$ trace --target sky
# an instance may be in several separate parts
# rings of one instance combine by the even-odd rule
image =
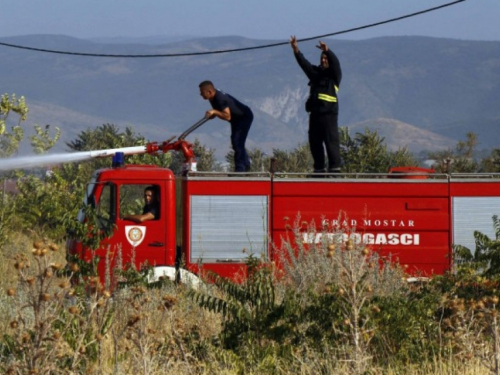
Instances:
[[[112,37],[137,37],[166,36],[175,37],[184,36],[209,37],[230,35],[265,40],[288,40],[291,34],[301,39],[337,32],[387,20],[453,2],[455,0],[0,0],[0,37],[36,34],[60,34],[79,38]],[[500,0],[467,0],[451,6],[418,16],[363,30],[335,36],[340,39],[366,39],[383,36],[425,36],[472,40],[500,41]]]

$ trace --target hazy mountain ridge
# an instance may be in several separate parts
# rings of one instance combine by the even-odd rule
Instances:
[[[385,138],[385,143],[389,149],[396,150],[406,146],[410,152],[417,153],[422,150],[433,151],[450,148],[456,144],[456,140],[450,137],[446,137],[421,128],[392,119],[379,118],[365,121],[358,123],[348,125],[349,132],[352,138],[357,133],[364,133],[365,129],[378,132],[378,134]]]
[[[61,126],[63,141],[72,140],[81,130],[104,123],[113,123],[121,127],[131,125],[148,139],[160,141],[180,133],[201,118],[210,105],[198,95],[198,83],[205,79],[212,79],[217,87],[235,96],[252,107],[256,118],[249,136],[248,146],[263,148],[267,153],[274,148],[292,148],[307,139],[307,115],[304,110],[304,102],[308,92],[307,79],[296,63],[289,44],[277,47],[238,52],[196,56],[141,58],[119,58],[76,56],[35,52],[0,46],[0,91],[25,96],[30,110],[28,127],[35,123]],[[378,129],[388,143],[401,146],[410,145],[412,150],[447,148],[471,130],[479,133],[480,148],[498,147],[499,139],[496,130],[500,124],[500,42],[479,42],[419,37],[388,37],[359,41],[329,40],[328,44],[338,54],[343,70],[343,80],[340,89],[340,125],[355,129]],[[215,38],[200,38],[164,43],[159,37],[158,44],[137,40],[129,44],[125,40],[114,43],[82,40],[65,36],[33,35],[20,37],[0,38],[1,42],[54,50],[101,54],[167,54],[201,52],[259,46],[277,42],[248,39],[234,36]],[[199,128],[189,139],[197,137],[210,147],[216,148],[219,158],[229,150],[229,127],[220,120],[214,120]],[[314,64],[320,56],[314,42],[298,44],[305,56]]]
[[[254,101],[254,107],[268,114],[274,118],[283,122],[286,123],[297,121],[297,118],[303,117],[303,113],[300,113],[303,109],[304,98],[307,97],[308,92],[307,89],[285,87],[282,91],[273,96],[268,96]]]

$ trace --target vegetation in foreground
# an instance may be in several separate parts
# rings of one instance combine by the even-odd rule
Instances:
[[[239,284],[209,274],[212,282],[197,289],[165,279],[153,284],[146,282],[149,269],[118,271],[122,287],[113,291],[107,290],[95,276],[83,272],[78,263],[64,264],[64,255],[58,245],[46,240],[31,241],[25,236],[17,237],[14,245],[5,248],[0,291],[0,370],[7,374],[55,374],[59,373],[118,374],[189,374],[286,374],[293,373],[316,374],[408,374],[499,373],[500,328],[497,320],[499,297],[500,268],[489,267],[487,276],[476,269],[500,244],[500,233],[482,250],[480,260],[473,257],[454,274],[415,283],[408,283],[402,270],[387,259],[381,259],[374,248],[350,240],[344,241],[342,235],[351,232],[350,228],[322,228],[322,243],[306,246],[302,241],[302,230],[314,231],[314,222],[307,226],[297,224],[290,232],[290,240],[284,243],[281,267],[250,256],[247,261],[247,278]]]

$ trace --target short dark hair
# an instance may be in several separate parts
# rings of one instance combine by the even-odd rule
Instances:
[[[159,196],[158,187],[153,185],[149,186],[147,186],[144,190],[144,192],[148,191],[152,192],[153,195],[156,200],[158,200]]]
[[[207,87],[211,88],[215,88],[213,84],[210,80],[204,80],[206,81],[202,81],[199,85],[199,88],[203,88]]]

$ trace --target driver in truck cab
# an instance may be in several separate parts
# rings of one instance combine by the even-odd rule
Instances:
[[[156,190],[153,186],[145,187],[144,194],[144,205],[142,214],[124,215],[122,219],[132,221],[136,223],[140,223],[151,220],[157,220],[159,217],[159,204]]]

